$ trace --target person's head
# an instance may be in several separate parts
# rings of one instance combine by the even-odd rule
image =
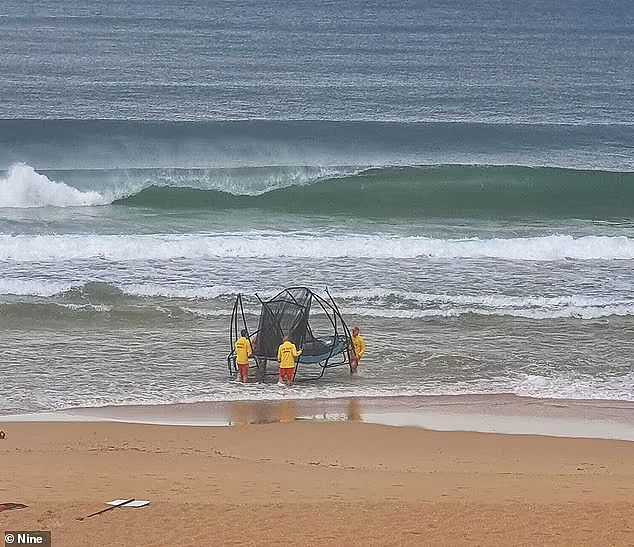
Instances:
[[[290,341],[290,340],[289,336],[284,336],[283,339],[284,342],[289,341]]]
[[[357,327],[355,326],[352,331],[353,336],[355,336],[359,335],[360,331],[359,327]]]
[[[246,329],[242,329],[241,332],[241,336],[246,337],[247,335],[247,331]]]

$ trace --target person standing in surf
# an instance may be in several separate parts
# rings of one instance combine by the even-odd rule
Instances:
[[[364,338],[360,335],[360,331],[359,327],[354,327],[352,331],[352,340],[353,352],[350,358],[351,374],[357,373],[359,367],[360,361],[365,352],[366,348]]]
[[[239,376],[238,378],[240,382],[247,383],[248,379],[249,363],[249,359],[252,355],[252,347],[247,335],[247,330],[243,329],[241,332],[241,336],[235,343],[236,361],[238,368]]]
[[[295,345],[290,340],[288,336],[285,336],[281,345],[278,347],[277,360],[280,364],[279,384],[284,384],[290,387],[292,385],[295,373],[295,368],[296,366],[295,359],[301,355],[302,351],[297,349]]]

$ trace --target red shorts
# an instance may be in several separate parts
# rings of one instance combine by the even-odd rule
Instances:
[[[241,375],[243,375],[248,374],[249,366],[249,364],[238,364],[238,369]]]
[[[294,376],[295,369],[294,367],[292,368],[280,368],[280,378],[285,378],[289,380],[290,381],[292,381]]]

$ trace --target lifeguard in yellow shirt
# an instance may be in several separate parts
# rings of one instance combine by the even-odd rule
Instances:
[[[351,374],[353,374],[357,372],[361,359],[365,352],[366,348],[364,338],[360,335],[360,331],[359,327],[354,327],[352,331],[352,339],[353,351],[351,356],[350,356]]]
[[[295,345],[290,340],[288,336],[285,336],[281,345],[278,347],[277,360],[280,364],[280,368],[279,383],[291,386],[294,378],[296,364],[294,359],[301,355],[302,351],[297,349]]]
[[[236,362],[239,373],[239,381],[245,383],[248,381],[249,359],[252,355],[252,347],[247,335],[247,330],[243,329],[241,332],[241,337],[235,342]]]

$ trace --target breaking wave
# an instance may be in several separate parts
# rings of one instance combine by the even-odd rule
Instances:
[[[381,166],[288,166],[200,169],[126,169],[36,171],[28,165],[16,164],[0,180],[0,207],[89,206],[112,204],[119,206],[173,210],[200,210],[257,209],[285,213],[289,211],[311,214],[341,214],[370,217],[483,216],[546,216],[608,218],[634,216],[634,172],[565,169],[549,167],[472,165]]]
[[[38,173],[30,166],[23,164],[16,164],[9,169],[6,178],[0,178],[0,207],[25,208],[49,206],[62,207],[103,205],[108,203],[108,199],[96,191],[89,191],[83,192],[62,182],[56,182],[43,175]]]

